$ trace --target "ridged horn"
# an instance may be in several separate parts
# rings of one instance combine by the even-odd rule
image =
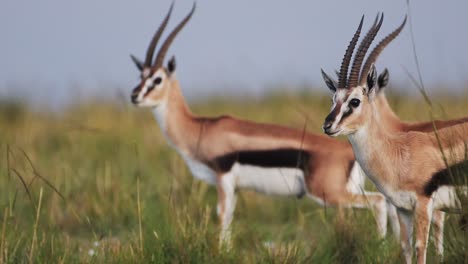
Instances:
[[[384,15],[382,12],[381,17],[378,13],[373,25],[366,34],[364,38],[361,42],[355,54],[354,59],[348,79],[348,88],[355,87],[357,86],[359,79],[359,75],[361,71],[361,67],[365,56],[372,42],[380,29],[383,22]]]
[[[174,4],[174,1],[171,5],[169,10],[166,16],[163,21],[160,25],[158,29],[155,33],[151,41],[147,50],[146,56],[144,64],[145,67],[151,67],[153,59],[154,52],[156,48],[158,42],[168,22],[172,12]]]
[[[157,69],[158,68],[162,66],[164,58],[171,44],[177,35],[183,28],[190,19],[192,16],[194,12],[196,7],[196,3],[194,3],[192,9],[188,15],[184,18],[168,36],[165,41],[162,45],[157,55],[153,68]]]
[[[357,29],[346,50],[341,64],[339,78],[338,88],[346,88],[347,86],[347,77],[349,65],[356,44],[359,38],[363,23],[364,19],[364,14],[361,19],[360,23]]]
[[[359,84],[363,86],[366,82],[368,73],[371,68],[372,64],[374,64],[380,54],[389,43],[397,37],[404,27],[406,23],[407,19],[406,15],[401,25],[396,29],[379,42],[369,55],[363,67],[361,72]]]

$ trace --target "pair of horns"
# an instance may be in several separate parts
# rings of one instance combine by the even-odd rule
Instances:
[[[170,7],[168,12],[166,16],[155,33],[151,41],[147,50],[145,60],[142,66],[149,68],[157,69],[162,66],[166,54],[170,46],[177,35],[183,28],[190,19],[194,12],[196,7],[196,3],[194,3],[192,8],[188,15],[180,22],[168,36],[161,46],[159,50],[153,64],[153,59],[155,50],[158,42],[170,18],[173,9],[174,1]],[[135,56],[131,58],[135,61]]]
[[[356,45],[360,35],[363,23],[364,15],[361,19],[360,23],[347,48],[342,62],[339,74],[339,80],[338,87],[343,88],[348,88],[355,87],[358,85],[364,85],[366,81],[368,73],[380,54],[389,43],[397,37],[403,28],[406,22],[406,15],[401,25],[379,42],[369,55],[361,71],[361,67],[366,53],[378,32],[383,22],[384,15],[382,14],[377,15],[371,28],[370,28],[361,42],[356,52],[350,73],[348,79],[347,77],[349,65]]]

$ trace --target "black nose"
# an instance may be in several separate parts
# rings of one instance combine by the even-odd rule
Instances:
[[[131,98],[131,102],[135,104],[137,103],[138,93],[139,95],[139,89],[140,85],[136,86],[132,91]]]
[[[329,134],[331,128],[333,123],[332,122],[328,122],[326,120],[322,127],[324,132],[327,134]]]
[[[328,134],[333,124],[335,117],[336,117],[335,112],[336,111],[332,111],[325,119],[324,123],[322,127],[324,131],[324,132]]]
[[[138,95],[137,93],[132,93],[131,98],[131,102],[135,104],[137,103],[137,99]]]

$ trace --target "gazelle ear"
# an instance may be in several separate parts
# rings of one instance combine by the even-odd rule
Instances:
[[[385,68],[383,72],[379,75],[378,80],[377,82],[379,91],[381,90],[388,85],[389,79],[389,72],[387,68]]]
[[[370,95],[373,91],[377,82],[377,71],[375,65],[372,65],[372,66],[368,74],[367,79],[367,94]]]
[[[337,84],[336,81],[331,78],[321,69],[322,76],[327,86],[332,92],[336,92],[337,88]]]
[[[176,61],[174,56],[172,56],[168,62],[167,66],[168,72],[172,74],[174,71],[175,73],[176,67]]]
[[[137,68],[141,71],[143,70],[144,66],[144,65],[139,59],[134,56],[135,55],[130,54],[130,56],[132,60],[135,64]]]

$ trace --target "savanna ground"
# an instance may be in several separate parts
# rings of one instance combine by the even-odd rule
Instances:
[[[394,263],[402,263],[399,246],[391,234],[385,239],[377,239],[375,221],[368,210],[346,210],[346,222],[338,221],[336,209],[320,207],[309,199],[269,197],[246,191],[240,191],[233,224],[234,243],[231,252],[218,250],[216,207],[216,189],[192,178],[180,157],[166,143],[149,110],[134,109],[127,101],[79,103],[56,112],[28,108],[26,104],[3,99],[0,105],[0,263],[76,263],[80,262],[101,263]],[[212,116],[225,113],[257,121],[278,123],[302,129],[306,123],[307,130],[320,133],[320,126],[329,109],[330,100],[328,95],[299,92],[294,94],[274,94],[258,99],[223,99],[215,98],[191,104],[194,113]],[[467,232],[461,231],[459,217],[451,214],[448,218],[445,233],[445,263],[467,263]],[[435,113],[440,119],[468,116],[468,93],[462,96],[442,97],[433,96]],[[429,111],[421,97],[392,96],[391,101],[399,116],[408,120],[427,120]],[[432,243],[429,249],[429,263],[436,263]]]

